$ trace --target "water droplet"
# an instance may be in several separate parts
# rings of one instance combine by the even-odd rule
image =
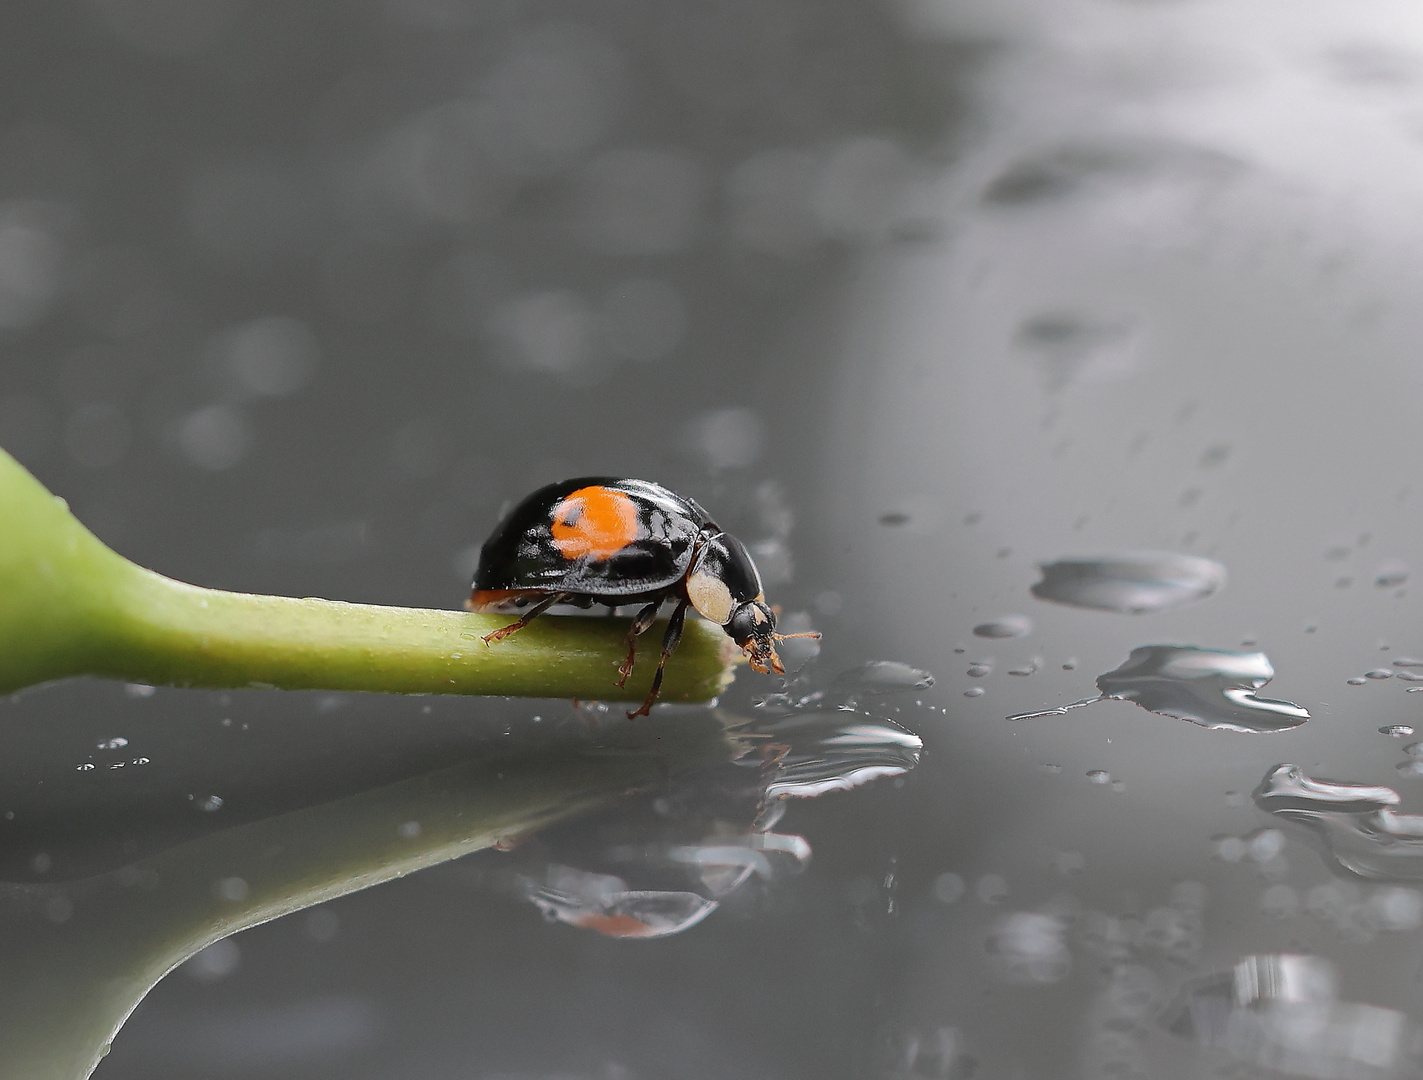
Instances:
[[[1358,686],[1365,685],[1367,681],[1364,677],[1352,677],[1346,680],[1346,685]]]
[[[866,662],[837,676],[832,685],[837,689],[886,693],[926,689],[934,685],[934,676],[929,672],[898,661],[875,660]]]
[[[1243,860],[1248,852],[1248,846],[1242,838],[1231,836],[1218,838],[1215,843],[1216,856],[1228,863],[1237,863]]]
[[[1151,712],[1188,721],[1212,729],[1260,733],[1283,731],[1308,721],[1308,711],[1291,702],[1258,697],[1255,692],[1274,677],[1274,670],[1265,653],[1204,649],[1192,646],[1151,645],[1135,648],[1123,665],[1097,678],[1100,695],[1048,710],[1010,716],[1009,721],[1056,715],[1106,699],[1130,701]]]
[[[1026,664],[1015,668],[1009,669],[1008,674],[1012,676],[1024,677],[1033,675],[1038,669],[1043,660],[1039,657],[1035,657]]]
[[[1298,765],[1281,765],[1267,773],[1255,795],[1257,806],[1279,818],[1306,826],[1310,835],[1336,863],[1349,872],[1366,878],[1423,881],[1423,815],[1396,812],[1400,797],[1393,788],[1310,779]],[[1412,759],[1402,765],[1411,766],[1423,763]]]
[[[1423,761],[1413,760],[1397,763],[1395,768],[1400,776],[1412,778],[1423,776]]]
[[[1036,912],[1016,912],[1004,916],[996,921],[985,940],[985,947],[996,975],[1008,982],[1024,984],[1046,984],[1058,982],[1067,976],[1071,965],[1071,955],[1067,945],[1067,927],[1063,920],[1053,915]]]
[[[96,767],[93,762],[85,762],[76,766],[76,771],[93,771]]]
[[[1039,567],[1044,579],[1032,586],[1032,594],[1042,600],[1078,607],[1129,614],[1155,613],[1174,609],[1206,598],[1224,587],[1227,572],[1221,563],[1201,557],[1169,553],[1144,552],[1089,558],[1065,558]]]
[[[985,692],[982,687],[973,687],[964,691],[963,696],[970,698],[982,697]]]
[[[1423,682],[1423,673],[1408,671],[1400,671],[1395,673],[1395,677],[1401,681],[1412,682]]]
[[[1406,737],[1415,734],[1415,730],[1411,725],[1398,724],[1396,725],[1388,725],[1382,726],[1378,729],[1379,733],[1393,737]]]
[[[1028,635],[1033,629],[1032,621],[1024,615],[1007,615],[974,626],[972,631],[975,636],[993,639],[1014,638]]]
[[[1372,680],[1378,680],[1387,679],[1393,676],[1393,672],[1386,669],[1373,669],[1365,672],[1365,678]]]
[[[940,903],[951,904],[955,903],[965,894],[967,886],[963,878],[958,873],[946,872],[937,876],[933,884],[933,895]]]
[[[801,713],[755,724],[756,735],[771,738],[784,749],[777,758],[775,770],[765,784],[765,798],[772,799],[788,797],[809,798],[831,791],[848,790],[873,779],[904,774],[916,765],[924,743],[916,735],[890,722],[853,712],[836,710]],[[760,764],[748,759],[747,764]]]
[[[98,749],[105,750],[119,749],[128,745],[128,739],[117,735],[117,737],[102,740],[97,744]]]
[[[216,795],[207,795],[194,798],[194,803],[197,808],[202,811],[211,813],[221,809],[224,804],[224,800],[220,797]]]
[[[216,982],[230,975],[237,970],[241,959],[240,947],[232,939],[228,938],[214,943],[196,953],[183,964],[181,969],[184,974],[200,982],[209,983]]]
[[[1423,758],[1423,741],[1407,744],[1402,748],[1402,752],[1407,755],[1416,758]]]
[[[1006,880],[1000,875],[991,873],[983,875],[975,885],[975,894],[980,901],[987,904],[999,904],[1008,897],[1008,886]]]
[[[650,938],[670,936],[696,925],[718,908],[718,902],[689,891],[654,891],[629,889],[625,880],[617,876],[598,874],[565,866],[549,865],[541,882],[529,880],[526,885],[526,895],[550,921],[559,921],[617,938]]]
[[[1409,576],[1409,567],[1403,562],[1396,560],[1392,560],[1383,564],[1375,572],[1375,585],[1380,588],[1390,588],[1402,585],[1406,582]]]
[[[1045,763],[1040,767],[1046,772],[1052,774],[1061,774],[1063,767],[1061,764],[1051,763]]]
[[[249,891],[249,885],[242,877],[232,876],[219,879],[214,885],[214,893],[219,898],[231,902],[236,902],[245,898]]]
[[[1407,657],[1396,657],[1390,662],[1396,667],[1418,667],[1423,668],[1423,659]]]
[[[1065,660],[1061,665],[1061,669],[1067,671],[1075,670],[1079,663],[1079,660],[1075,657]]]
[[[1108,785],[1112,783],[1112,778],[1109,772],[1105,770],[1097,769],[1086,772],[1087,779],[1094,784],[1101,785]]]
[[[984,662],[977,662],[970,665],[966,672],[967,676],[973,678],[980,678],[988,676],[992,673],[992,665]]]

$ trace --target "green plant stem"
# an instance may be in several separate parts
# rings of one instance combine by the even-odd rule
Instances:
[[[509,617],[233,593],[184,584],[139,567],[106,547],[12,458],[0,451],[0,693],[67,676],[91,675],[168,685],[475,694],[639,700],[650,684],[660,632],[656,626],[642,639],[641,661],[623,689],[615,687],[616,666],[625,654],[626,619],[544,617],[503,641],[487,646],[480,638],[510,621]],[[719,628],[692,620],[667,670],[661,697],[669,701],[703,701],[717,695],[731,679],[735,651]]]

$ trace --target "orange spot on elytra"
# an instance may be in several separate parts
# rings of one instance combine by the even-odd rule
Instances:
[[[631,499],[623,493],[602,486],[591,486],[574,491],[554,507],[550,526],[554,544],[561,554],[567,559],[586,558],[601,560],[610,558],[638,538],[637,508]]]

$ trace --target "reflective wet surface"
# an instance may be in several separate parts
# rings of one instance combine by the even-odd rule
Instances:
[[[786,631],[822,630],[821,642],[786,642],[786,681],[743,673],[715,711],[665,709],[630,729],[615,705],[57,684],[0,703],[0,860],[11,1035],[55,1001],[111,1014],[139,976],[200,948],[145,997],[94,1072],[99,1078],[656,1078],[1404,1077],[1418,1075],[1423,874],[1417,444],[1423,264],[1423,21],[1410,3],[845,0],[570,3],[386,0],[351,6],[259,0],[19,0],[0,15],[0,441],[123,555],[199,585],[456,609],[499,510],[542,484],[580,474],[643,476],[694,498],[750,547]]]

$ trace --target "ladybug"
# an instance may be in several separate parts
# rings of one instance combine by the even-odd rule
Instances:
[[[637,638],[652,625],[665,600],[677,602],[663,637],[659,662],[646,700],[629,718],[648,714],[659,693],[665,662],[679,644],[688,607],[725,629],[759,673],[785,673],[775,648],[776,612],[766,604],[759,574],[743,543],[720,529],[700,505],[653,482],[626,478],[582,477],[544,486],[525,498],[500,522],[482,548],[467,607],[476,612],[523,612],[518,620],[483,637],[489,646],[520,630],[555,604],[619,606],[641,604],[626,635],[627,655],[618,668],[620,688],[633,671]]]

